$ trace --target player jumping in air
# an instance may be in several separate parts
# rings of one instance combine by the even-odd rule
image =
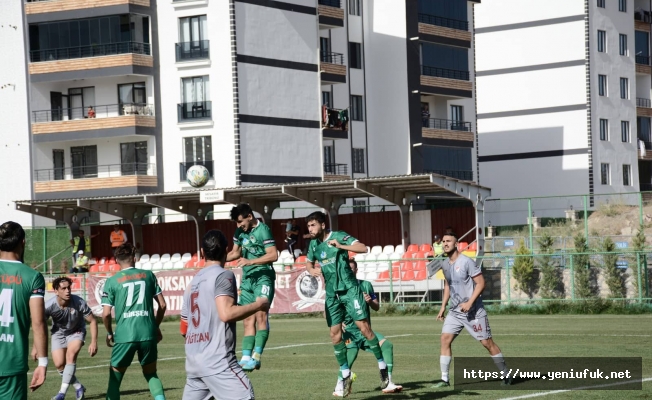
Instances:
[[[358,350],[371,351],[366,344],[366,340],[351,318],[348,316],[343,324],[343,338],[347,347],[347,358],[349,367],[351,370],[358,354]],[[393,393],[402,391],[402,386],[392,382],[393,359],[393,344],[381,334],[377,332],[376,335],[379,341],[379,345],[381,349],[383,357],[387,364],[389,383],[387,387],[381,390],[385,393]],[[363,280],[358,280],[361,290],[362,290],[368,313],[370,308],[378,312],[380,307],[379,302],[372,285],[369,281]],[[343,379],[340,371],[333,396],[338,397],[343,397]],[[357,262],[354,260],[349,260],[349,266],[355,275],[358,271]],[[356,379],[356,374],[352,373],[352,381]]]
[[[258,297],[266,297],[272,303],[275,292],[275,284],[276,274],[271,264],[279,258],[272,233],[269,227],[255,218],[251,207],[247,204],[240,204],[230,210],[230,218],[238,224],[233,238],[234,244],[232,251],[227,254],[226,262],[238,260],[238,266],[242,268],[239,305],[243,306],[255,303]],[[242,342],[242,356],[240,364],[246,372],[261,368],[261,357],[269,335],[268,310],[262,310],[244,319],[244,336]]]
[[[445,279],[444,291],[441,308],[436,320],[444,321],[441,337],[441,353],[440,357],[441,381],[432,387],[437,388],[450,386],[449,379],[449,369],[452,357],[451,343],[464,328],[488,350],[495,364],[501,372],[506,373],[507,369],[504,358],[498,345],[493,341],[486,311],[483,306],[481,295],[485,287],[485,282],[481,270],[473,260],[457,251],[457,237],[455,233],[450,232],[443,235],[443,248],[448,259],[444,261],[442,267]],[[450,298],[450,304],[449,314],[444,318],[446,306]],[[505,378],[501,384],[507,385],[511,384],[511,378]]]
[[[20,224],[13,222],[6,222],[0,226],[0,399],[27,400],[27,378],[29,350],[28,343],[30,321],[34,337],[34,347],[39,364],[35,369],[29,386],[31,391],[38,389],[45,381],[48,361],[47,352],[47,326],[44,316],[44,304],[45,284],[43,275],[22,263],[25,246],[25,232]]]
[[[228,243],[223,233],[217,230],[211,230],[206,233],[203,238],[201,251],[206,260],[206,266],[196,274],[185,292],[181,317],[181,333],[185,338],[186,366],[187,379],[182,398],[186,400],[202,400],[213,396],[218,399],[249,400],[254,398],[254,392],[251,383],[238,362],[235,353],[236,329],[236,321],[244,319],[257,312],[268,310],[269,300],[265,297],[257,297],[253,303],[242,306],[237,306],[237,290],[235,277],[232,271],[223,269]]]
[[[76,364],[77,357],[85,341],[86,331],[86,322],[90,322],[91,332],[91,341],[88,351],[92,358],[97,352],[98,325],[92,311],[81,297],[71,294],[72,280],[67,277],[58,277],[51,283],[57,295],[49,299],[45,305],[45,316],[46,320],[51,316],[53,321],[51,331],[51,350],[54,364],[62,378],[62,383],[58,394],[51,400],[64,400],[68,389],[71,384],[75,387],[77,400],[84,399],[85,388],[75,376]]]
[[[342,231],[336,231],[328,232],[325,227],[326,215],[321,212],[314,212],[306,218],[308,229],[312,240],[309,247],[307,269],[313,276],[319,277],[321,272],[314,267],[315,261],[319,262],[325,282],[326,290],[325,309],[327,324],[330,329],[330,335],[343,379],[343,397],[350,395],[352,379],[347,357],[347,348],[342,338],[342,324],[347,316],[351,318],[365,339],[365,344],[377,359],[381,378],[381,389],[385,389],[389,384],[388,370],[380,347],[378,338],[371,328],[369,320],[369,312],[365,302],[363,293],[354,274],[348,264],[348,251],[359,253],[366,252],[366,246],[353,237]]]
[[[103,320],[107,333],[106,343],[112,350],[109,372],[109,381],[106,400],[120,400],[120,386],[125,373],[137,353],[146,380],[154,400],[165,400],[163,386],[157,375],[157,343],[163,338],[159,327],[165,314],[166,303],[154,274],[150,271],[135,268],[135,248],[128,242],[116,248],[115,257],[122,270],[107,280],[102,294]],[[116,322],[116,329],[114,334],[111,314],[112,308],[115,308]],[[155,316],[153,307],[154,300],[159,305]]]

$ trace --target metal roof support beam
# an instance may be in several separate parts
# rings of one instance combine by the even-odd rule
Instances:
[[[76,217],[78,209],[57,208],[44,206],[38,206],[22,204],[15,204],[16,211],[17,210],[33,214],[39,216],[65,222],[69,229],[70,235],[70,240],[74,237],[73,226],[76,225]]]
[[[142,237],[141,218],[152,210],[147,207],[127,205],[120,203],[116,203],[103,201],[77,200],[77,207],[80,208],[99,212],[114,216],[127,220],[131,227],[132,235],[132,242],[135,246],[138,237]],[[138,228],[137,230],[135,224]]]
[[[329,194],[325,194],[321,192],[312,191],[308,188],[302,189],[296,187],[282,186],[282,192],[295,199],[308,202],[326,210],[326,213],[329,219],[329,225],[331,230],[338,230],[338,222],[339,208],[347,202],[342,196],[334,196]]]
[[[189,216],[194,220],[196,228],[196,235],[197,255],[199,258],[201,254],[200,250],[201,248],[200,239],[206,230],[206,222],[205,217],[213,208],[213,204],[207,203],[201,203],[194,201],[181,201],[169,199],[164,199],[159,197],[146,195],[144,198],[144,202],[153,206],[165,208]]]

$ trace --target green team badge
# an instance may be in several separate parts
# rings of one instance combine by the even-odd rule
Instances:
[[[321,258],[324,259],[326,258],[326,253],[327,252],[323,251],[321,253]]]
[[[255,237],[252,235],[251,234],[250,238],[249,238],[252,243],[255,243],[256,241]]]

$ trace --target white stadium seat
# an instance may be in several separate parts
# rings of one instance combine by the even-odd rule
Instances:
[[[393,251],[395,250],[393,245],[386,245],[383,249],[382,253],[385,254],[389,255],[395,252]]]
[[[389,256],[386,254],[380,254],[377,258],[377,263],[376,263],[378,267],[385,266],[386,268],[389,264]]]
[[[142,263],[140,262],[136,262],[135,264],[135,268],[142,269]]]
[[[373,246],[370,252],[371,254],[375,254],[377,255],[382,253],[382,247],[380,246]]]
[[[151,257],[147,254],[142,254],[139,260],[139,261],[143,263],[148,262],[149,262],[150,258]]]
[[[146,262],[142,264],[142,269],[147,270],[152,270],[152,266],[151,263],[147,262]]]
[[[289,256],[291,256],[288,250],[282,250],[280,254],[279,258],[285,258]]]
[[[153,264],[160,261],[160,256],[159,254],[155,254],[150,256],[149,262]]]
[[[403,255],[405,252],[405,250],[403,245],[397,245],[395,248],[394,252],[398,254]]]
[[[162,263],[162,269],[166,270],[171,269],[172,269],[174,265],[175,264],[169,261],[168,262]]]
[[[166,253],[167,254],[162,255],[160,261],[162,263],[164,263],[169,262],[171,258],[170,254]]]
[[[295,248],[294,253],[295,258],[297,258],[301,255],[301,251],[300,249],[296,249]]]
[[[357,275],[356,273],[356,278],[360,280],[364,280],[365,278],[365,273],[361,271],[358,271]]]
[[[173,268],[176,269],[180,269],[184,268],[185,261],[178,261],[174,264]]]
[[[152,263],[152,268],[150,269],[155,270],[160,270],[162,268],[162,264],[159,262],[155,262],[157,263]]]
[[[366,257],[366,255],[364,254],[356,254],[354,258],[355,261],[359,263],[364,261]]]
[[[370,247],[368,246],[366,246],[367,250],[367,253],[370,253]]]
[[[189,253],[184,253],[181,258],[181,262],[182,260],[184,263],[192,259],[192,255]]]
[[[176,253],[172,255],[170,261],[173,263],[175,263],[181,260],[181,255],[178,253]]]
[[[365,261],[370,262],[374,262],[376,261],[378,256],[375,254],[366,254],[365,257]]]
[[[401,259],[402,256],[403,255],[395,252],[390,255],[390,260],[395,261],[397,261]]]
[[[365,276],[365,280],[372,281],[376,280],[378,277],[378,273],[376,272],[368,272]]]

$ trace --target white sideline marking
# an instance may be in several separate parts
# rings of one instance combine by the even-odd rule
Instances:
[[[515,400],[546,396],[556,394],[568,392],[575,390],[579,390],[596,389],[602,388],[622,385],[637,382],[637,380],[631,380],[622,382],[606,384],[590,386],[578,387],[573,389],[559,390],[552,391],[546,392],[541,392],[525,395],[499,399],[502,400]],[[640,381],[643,382],[652,381],[652,378],[645,378]]]
[[[316,345],[329,345],[333,342],[323,342],[321,343],[307,343],[287,345],[274,347],[265,348],[266,351],[272,350],[276,350],[289,348],[302,347]],[[76,371],[83,370],[101,368],[109,368],[108,362],[107,364],[97,365],[84,367],[80,367],[76,368]],[[183,359],[187,358],[184,356],[180,356],[176,357],[160,358],[156,362]],[[413,334],[403,334],[399,335],[395,335],[385,336],[387,338],[413,336]],[[48,373],[57,373],[56,369],[54,370],[48,370]],[[131,365],[138,364],[135,360]],[[32,372],[28,372],[28,376],[32,374]],[[241,353],[241,351],[236,351],[236,353]]]

